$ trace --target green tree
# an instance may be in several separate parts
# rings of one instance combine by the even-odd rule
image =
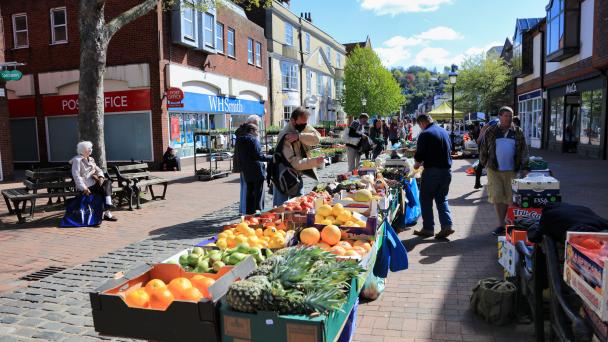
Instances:
[[[511,104],[510,98],[511,72],[510,68],[500,57],[491,54],[487,57],[483,54],[472,56],[466,58],[461,65],[455,89],[457,93],[456,102],[456,107],[460,110],[468,112],[483,112],[489,114],[496,113],[500,107]]]
[[[372,49],[356,47],[346,63],[345,70],[344,83],[345,87],[344,96],[342,100],[344,109],[349,116],[355,116],[365,111],[373,115],[387,116],[399,111],[401,105],[404,103],[405,99],[397,82],[390,71],[383,67],[380,59]],[[363,107],[362,98],[367,100],[365,108]]]

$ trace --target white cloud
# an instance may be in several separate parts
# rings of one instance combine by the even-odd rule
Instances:
[[[423,41],[422,39],[417,38],[413,37],[395,36],[388,40],[383,43],[383,45],[390,48],[399,47],[404,47],[420,45]]]
[[[428,30],[416,36],[418,39],[427,40],[456,40],[463,39],[462,35],[451,28],[443,26],[438,26],[440,27],[435,27]]]
[[[370,10],[379,15],[390,15],[394,16],[398,14],[404,13],[427,12],[437,11],[441,5],[452,3],[452,0],[361,0],[361,7],[366,10]]]
[[[450,53],[448,50],[441,48],[426,47],[421,50],[415,57],[414,61],[415,65],[428,66],[438,66],[451,65],[455,61],[450,57]]]
[[[376,48],[374,49],[379,56],[384,66],[388,67],[402,64],[408,60],[411,56],[411,52],[404,47],[396,46],[398,47],[386,48]]]

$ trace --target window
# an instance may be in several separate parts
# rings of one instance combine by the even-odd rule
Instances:
[[[21,48],[28,47],[29,45],[27,17],[25,13],[21,14],[17,14],[13,15],[12,20],[13,20],[14,46],[16,48]]]
[[[322,96],[323,94],[323,76],[321,73],[317,72],[317,95]]]
[[[340,98],[342,97],[343,87],[343,80],[337,80],[336,83],[336,98]]]
[[[283,117],[284,121],[282,122],[285,124],[290,120],[291,116],[291,114],[295,108],[296,107],[290,106],[284,106],[283,111],[284,116]]]
[[[293,27],[290,23],[286,22],[285,23],[285,44],[292,46],[294,45],[293,36]]]
[[[562,97],[551,98],[550,121],[550,141],[557,142],[562,142],[563,138],[564,111],[564,98]]]
[[[580,1],[574,0],[551,0],[549,4],[546,8],[547,14],[547,25],[546,52],[548,62],[558,62],[574,55],[579,52],[581,6]]]
[[[547,54],[551,54],[558,51],[559,49],[563,48],[564,26],[564,0],[554,0],[551,6],[547,12]]]
[[[535,98],[527,99],[519,102],[519,116],[521,120],[521,126],[528,144],[534,145],[539,142],[534,139],[540,139],[542,130],[542,98],[537,97]],[[532,146],[536,148],[540,146]]]
[[[306,93],[309,95],[311,95],[312,91],[312,71],[308,70],[306,72]]]
[[[195,37],[196,27],[195,10],[189,6],[193,6],[192,2],[186,2],[186,6],[183,6],[182,23],[183,33],[184,37],[190,40],[194,41]]]
[[[262,46],[263,45],[259,42],[256,42],[255,45],[255,63],[257,67],[262,67],[261,59],[261,55],[262,51],[261,52]]]
[[[250,38],[248,38],[248,63],[252,65],[253,65],[254,61],[253,40]]]
[[[336,53],[336,68],[341,68],[341,57],[340,55]]]
[[[331,50],[330,46],[326,46],[326,55],[329,62],[331,65]]]
[[[64,7],[62,8],[57,8],[51,9],[51,32],[52,44],[65,43],[67,42],[67,29],[66,8]]]
[[[222,53],[224,53],[224,25],[218,22],[217,24],[216,22],[216,48],[217,52]]]
[[[308,53],[310,53],[311,49],[311,40],[310,33],[306,32],[305,37],[305,51]]]
[[[228,28],[227,35],[227,55],[231,57],[235,57],[235,33],[234,29],[230,28]]]
[[[588,91],[582,92],[582,97],[580,131],[580,139],[579,143],[587,145],[598,146],[600,145],[601,137],[601,128],[602,94],[602,90],[596,90],[592,91]]]
[[[298,83],[298,70],[299,66],[296,64],[286,62],[282,62],[281,65],[282,80],[283,90],[299,90]]]
[[[214,17],[213,15],[208,13],[204,13],[204,21],[203,25],[204,25],[203,29],[204,29],[203,33],[204,37],[203,36],[205,46],[212,47],[213,49],[214,45],[214,36],[215,38],[214,29]]]

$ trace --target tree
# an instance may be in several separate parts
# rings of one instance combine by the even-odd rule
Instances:
[[[355,116],[365,111],[374,115],[386,116],[399,111],[401,105],[404,103],[405,99],[397,82],[393,77],[391,72],[382,66],[380,59],[372,49],[355,47],[355,49],[347,60],[344,75],[344,83],[345,87],[344,96],[342,100],[345,111],[351,116]],[[368,100],[364,109],[362,102],[362,97]]]
[[[470,112],[483,112],[487,114],[496,113],[499,108],[510,103],[509,99],[510,97],[509,89],[511,82],[511,72],[510,68],[499,56],[491,55],[486,57],[482,54],[480,55],[467,57],[463,62],[460,69],[455,89],[457,93],[456,106],[459,110]]]
[[[103,81],[106,68],[106,61],[108,44],[114,35],[123,27],[141,17],[160,6],[164,9],[170,9],[180,0],[143,0],[137,5],[106,22],[105,14],[106,0],[80,0],[79,9],[80,55],[79,106],[78,127],[80,140],[90,140],[95,147],[92,154],[102,168],[106,168],[105,144],[104,139],[104,92]],[[235,2],[248,8],[260,6],[261,1],[266,6],[271,4],[271,0],[237,0]],[[203,0],[192,6],[203,11],[211,6],[221,6],[221,0]]]

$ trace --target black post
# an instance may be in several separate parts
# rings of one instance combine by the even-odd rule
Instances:
[[[450,133],[451,142],[452,152],[455,152],[455,115],[454,110],[455,94],[454,85],[452,85],[452,105],[451,112],[452,110],[451,117],[451,135]]]

